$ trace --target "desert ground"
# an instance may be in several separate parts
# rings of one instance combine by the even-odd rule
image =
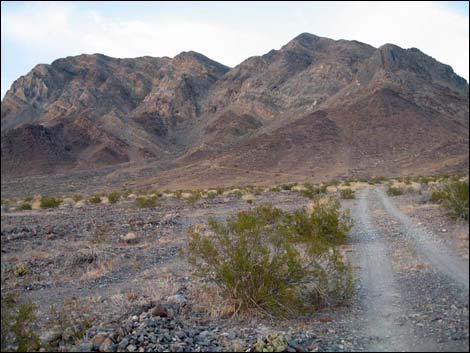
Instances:
[[[391,182],[403,186],[404,194],[396,196],[388,195],[386,181],[379,183],[353,182],[345,186],[331,185],[326,188],[326,196],[340,199],[342,210],[349,210],[354,224],[341,251],[353,270],[354,296],[342,306],[327,306],[310,315],[286,318],[272,317],[258,313],[237,313],[217,288],[195,275],[185,256],[188,229],[205,224],[210,217],[223,221],[237,212],[269,203],[288,212],[310,205],[311,200],[300,193],[301,187],[253,188],[231,188],[194,192],[160,192],[154,207],[142,208],[135,204],[140,193],[155,193],[155,190],[128,190],[113,204],[103,195],[95,203],[88,201],[88,195],[73,199],[72,195],[63,195],[61,204],[55,208],[41,209],[38,197],[2,199],[1,226],[1,243],[2,297],[12,292],[20,303],[31,302],[38,307],[33,327],[46,348],[61,351],[253,351],[256,340],[275,335],[285,338],[284,351],[469,351],[469,220],[456,220],[440,205],[430,200],[431,183],[407,182]],[[340,190],[347,187],[355,191],[355,199],[341,199]],[[32,209],[20,209],[26,201]]]

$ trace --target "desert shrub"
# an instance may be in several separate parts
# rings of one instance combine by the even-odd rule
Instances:
[[[368,180],[366,179],[361,179],[361,181],[364,180],[370,184],[372,185],[381,184],[389,179],[385,178],[387,177],[380,176],[382,177],[374,177]]]
[[[342,199],[354,199],[355,197],[355,193],[352,189],[348,188],[344,188],[343,190],[342,188],[340,194]]]
[[[178,190],[174,192],[175,197],[179,199],[183,198],[182,197],[183,190],[182,192],[182,190]]]
[[[76,300],[72,299],[73,300],[66,300],[60,310],[57,305],[52,304],[49,308],[49,312],[47,326],[58,328],[62,334],[55,342],[51,342],[52,345],[57,345],[60,341],[64,341],[64,343],[72,344],[76,344],[84,337],[86,332],[92,325],[92,319],[90,319],[86,313],[86,309]]]
[[[343,186],[351,186],[351,181],[350,180],[346,180],[343,182]]]
[[[290,191],[291,191],[292,188],[298,184],[296,183],[292,183],[290,184],[284,184],[280,186],[281,190]]]
[[[194,206],[196,203],[201,197],[201,193],[199,191],[195,191],[191,193],[191,195],[187,198],[187,202],[191,205]]]
[[[253,309],[275,315],[286,315],[307,312],[323,305],[341,302],[349,298],[352,290],[350,271],[337,250],[337,245],[343,243],[351,226],[349,216],[341,213],[337,202],[318,203],[311,212],[303,209],[290,214],[271,206],[263,206],[239,213],[227,219],[225,224],[212,219],[208,221],[209,232],[201,233],[192,228],[188,233],[188,250],[190,263],[196,267],[197,273],[209,281],[216,283],[230,299],[236,301],[241,309]]]
[[[76,202],[80,201],[81,199],[82,201],[82,196],[80,194],[76,194],[72,196],[72,199]]]
[[[451,216],[455,218],[469,219],[469,186],[468,182],[455,181],[451,181],[442,186],[439,188],[434,189],[431,196],[431,201],[441,203],[445,208],[449,210]]]
[[[281,190],[279,186],[274,186],[276,187],[272,187],[271,190],[273,192],[279,192]]]
[[[33,201],[33,197],[28,197],[24,199],[24,202],[29,202]]]
[[[396,187],[389,185],[388,189],[387,190],[387,194],[390,196],[395,196],[402,195],[404,193],[402,189],[398,187]]]
[[[22,203],[24,204],[21,204],[19,208],[21,209],[19,210],[31,210],[32,208],[31,204],[27,203]]]
[[[300,194],[305,197],[312,199],[316,197],[320,194],[326,193],[326,191],[327,185],[324,185],[320,186],[309,183],[304,183],[305,190],[300,191]]]
[[[109,231],[107,227],[105,226],[101,226],[93,233],[90,239],[91,242],[96,244],[100,244],[105,242],[109,236]]]
[[[98,204],[101,203],[101,197],[98,195],[94,195],[90,197],[89,200],[90,203]]]
[[[139,196],[141,197],[137,197],[135,202],[136,202],[137,207],[142,208],[149,208],[156,207],[157,197],[155,196],[149,197]]]
[[[61,204],[62,200],[52,197],[41,197],[40,206],[42,208],[53,208],[57,207]]]
[[[15,266],[14,273],[16,277],[20,277],[24,276],[29,272],[29,268],[27,264],[28,263],[20,263]]]
[[[24,352],[37,351],[40,347],[40,342],[39,337],[35,334],[33,329],[37,319],[37,309],[35,305],[30,302],[20,303],[17,298],[13,293],[10,293],[1,297],[1,352],[10,351]]]
[[[109,194],[108,198],[110,203],[114,204],[115,203],[120,199],[120,193],[116,192],[113,192]]]

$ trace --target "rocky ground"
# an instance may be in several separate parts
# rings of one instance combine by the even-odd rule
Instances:
[[[169,198],[161,199],[156,207],[147,209],[136,208],[132,199],[112,204],[62,204],[58,209],[15,211],[1,207],[2,293],[15,292],[24,300],[30,300],[38,305],[41,337],[60,350],[143,351],[246,351],[263,338],[287,351],[469,351],[468,293],[468,222],[457,222],[446,215],[445,211],[425,200],[426,195],[418,191],[391,198],[382,191],[383,186],[367,186],[357,191],[355,200],[341,200],[344,209],[351,209],[355,224],[344,250],[354,269],[356,293],[351,303],[342,307],[322,309],[313,316],[290,319],[271,319],[254,315],[237,315],[216,289],[193,275],[183,253],[188,228],[207,221],[210,216],[222,219],[241,210],[269,203],[288,211],[306,206],[309,200],[294,192],[286,191],[261,193],[250,203],[236,195],[220,195],[213,198],[202,198],[193,205],[185,199]]]

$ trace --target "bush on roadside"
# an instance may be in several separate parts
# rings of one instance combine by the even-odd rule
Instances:
[[[344,242],[351,225],[349,216],[341,212],[337,201],[330,200],[325,203],[318,202],[311,211],[302,209],[290,214],[271,206],[263,206],[239,213],[229,218],[224,224],[210,218],[208,224],[209,231],[203,233],[192,228],[188,233],[188,250],[190,263],[194,265],[200,275],[219,286],[228,297],[238,303],[239,308],[247,310],[253,309],[274,315],[287,315],[307,312],[323,305],[339,303],[349,299],[352,291],[351,273],[338,251],[336,247]]]
[[[52,197],[41,197],[40,206],[42,208],[55,208],[59,206],[61,204],[62,200]]]
[[[340,192],[342,200],[343,199],[354,199],[355,197],[355,192],[351,189],[349,188],[345,188],[340,190],[342,191]]]
[[[442,204],[445,208],[449,210],[451,216],[455,218],[469,219],[469,183],[460,181],[452,181],[447,183],[439,188],[435,188],[432,193],[431,197],[431,201]]]

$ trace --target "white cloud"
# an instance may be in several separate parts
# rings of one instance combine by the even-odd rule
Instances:
[[[147,15],[137,19],[120,13],[119,17],[104,12],[86,10],[73,3],[33,3],[29,6],[2,10],[2,48],[5,40],[21,49],[22,53],[31,57],[34,63],[49,62],[56,58],[84,53],[103,53],[114,57],[159,56],[173,56],[184,50],[194,50],[229,66],[234,66],[250,56],[263,54],[273,48],[277,49],[299,33],[308,32],[337,39],[354,39],[378,46],[387,43],[393,43],[406,48],[415,47],[443,62],[451,65],[457,73],[468,79],[469,46],[468,17],[454,12],[433,2],[421,3],[350,3],[313,3],[279,4],[279,11],[275,12],[273,5],[263,11],[263,5],[257,4],[252,8],[260,14],[243,18],[235,7],[221,7],[226,17],[204,20],[199,17],[170,13],[167,17],[158,16],[154,19]],[[2,95],[5,86],[11,84],[2,78]]]

